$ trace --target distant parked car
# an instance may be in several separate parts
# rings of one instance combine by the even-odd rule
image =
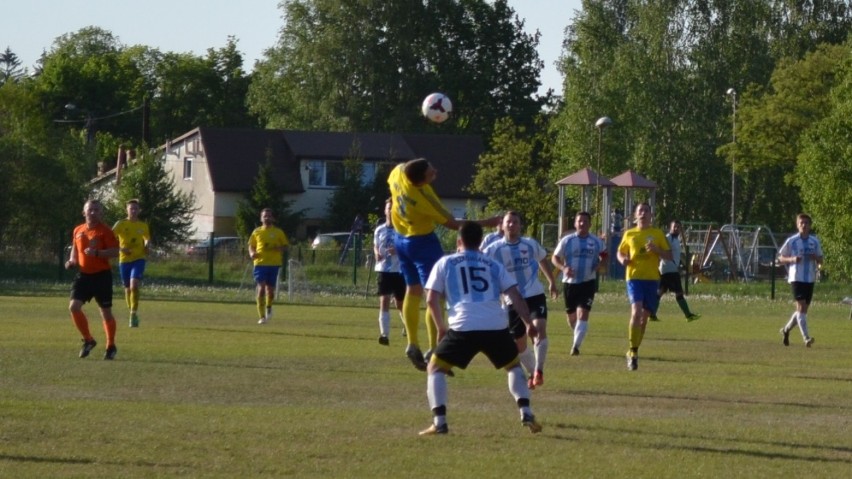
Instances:
[[[322,233],[317,235],[314,239],[311,244],[312,249],[341,249],[346,243],[350,236],[350,232],[337,232],[333,233]]]
[[[241,251],[243,244],[242,238],[237,237],[229,237],[223,236],[213,238],[213,246],[215,254],[220,254],[224,253],[229,254],[234,254]],[[197,256],[205,256],[208,254],[209,240],[203,240],[189,246],[186,252],[188,255]]]

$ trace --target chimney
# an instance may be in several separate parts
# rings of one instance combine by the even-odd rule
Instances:
[[[122,169],[126,160],[126,152],[123,145],[120,145],[118,149],[116,165],[115,181],[116,187],[120,185],[121,179]]]

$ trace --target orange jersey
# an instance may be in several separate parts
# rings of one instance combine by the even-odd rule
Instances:
[[[102,223],[90,228],[87,224],[84,223],[75,228],[73,234],[73,242],[76,252],[78,265],[81,273],[91,274],[111,269],[109,258],[99,256],[85,255],[84,250],[91,247],[101,251],[107,249],[116,248],[120,245],[114,233],[109,227]]]

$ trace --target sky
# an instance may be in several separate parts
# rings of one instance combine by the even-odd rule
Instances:
[[[90,26],[96,26],[111,32],[124,45],[146,45],[164,51],[205,55],[208,48],[224,48],[229,35],[236,37],[238,50],[243,54],[245,70],[250,72],[256,60],[262,59],[264,50],[275,45],[283,22],[277,0],[20,0],[7,2],[0,10],[0,51],[10,48],[30,71],[43,52],[49,50],[57,37]],[[509,0],[509,4],[523,21],[528,32],[540,31],[539,57],[544,61],[541,93],[551,88],[560,95],[562,79],[554,64],[560,55],[564,30],[581,6],[581,0]]]

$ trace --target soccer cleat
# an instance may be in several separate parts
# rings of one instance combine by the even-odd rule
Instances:
[[[378,339],[378,343],[381,345],[388,346],[389,344],[389,338],[386,336],[380,336]]]
[[[407,346],[405,353],[415,368],[421,371],[425,371],[427,367],[427,364],[421,351],[416,345],[411,344]]]
[[[783,328],[780,331],[783,337],[782,340],[782,344],[785,346],[789,346],[789,331]]]
[[[810,338],[805,339],[805,346],[809,348],[810,348],[813,343],[814,343],[814,338],[812,337],[808,337]]]
[[[437,426],[434,424],[430,425],[430,427],[426,429],[422,430],[418,433],[421,436],[426,436],[444,434],[448,434],[448,427],[447,423]]]
[[[653,314],[649,316],[650,321],[655,321],[653,322],[660,321],[658,317],[654,314]]]
[[[80,351],[79,356],[81,358],[86,358],[98,343],[93,339],[88,341],[84,339],[83,341],[83,345]]]
[[[686,318],[687,322],[691,322],[700,319],[701,315],[700,314],[690,313]]]
[[[543,385],[543,372],[540,370],[536,370],[532,378],[533,383],[535,386],[539,386]]]
[[[626,356],[627,365],[627,369],[633,371],[638,370],[638,354],[632,352],[628,352]]]
[[[262,317],[258,320],[258,324],[266,324],[268,321],[266,317]]]
[[[534,416],[530,414],[524,414],[522,418],[522,425],[530,430],[530,432],[534,434],[542,431],[542,426],[536,421]]]
[[[580,352],[578,348],[577,347],[573,347],[571,352],[571,356],[579,356],[580,354]]]
[[[272,309],[271,307],[267,307],[266,309],[266,313],[265,318],[267,322],[271,320],[272,318]]]
[[[117,353],[117,347],[114,345],[110,345],[106,350],[104,356],[104,360],[113,360],[115,357]]]
[[[134,312],[133,311],[130,315],[129,326],[131,328],[137,328],[139,325],[139,321],[138,314]]]

